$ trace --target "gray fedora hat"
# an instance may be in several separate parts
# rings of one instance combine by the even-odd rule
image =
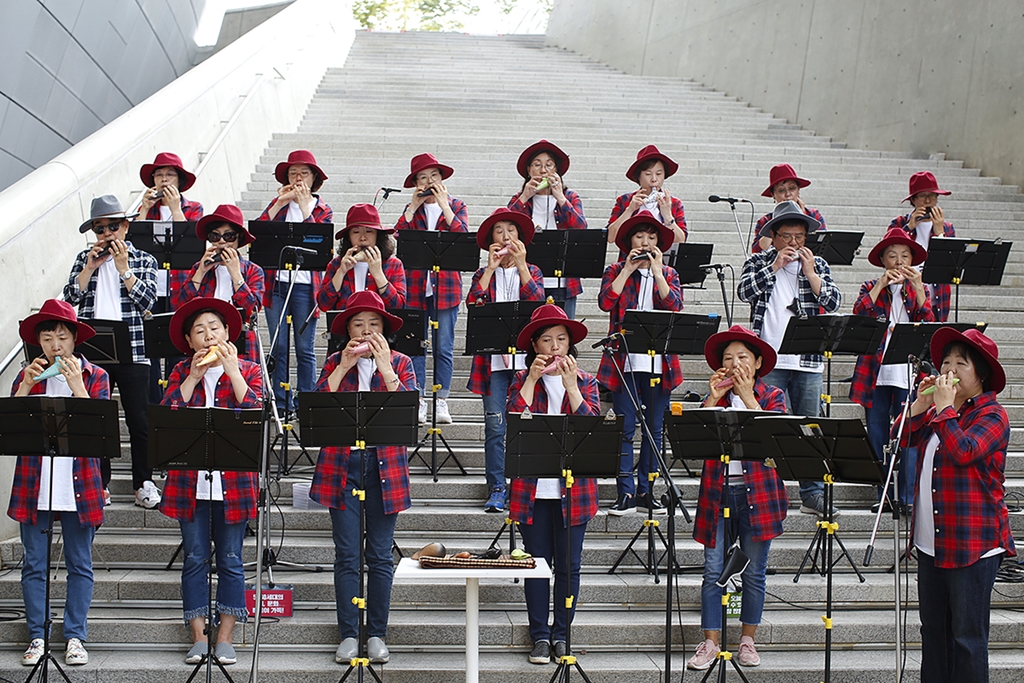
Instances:
[[[773,227],[785,222],[799,221],[805,223],[808,233],[817,231],[820,227],[820,223],[814,218],[805,214],[798,204],[794,201],[784,201],[776,205],[772,214],[773,217],[763,226],[759,233],[759,237],[770,237]]]
[[[85,233],[91,229],[93,220],[100,218],[117,218],[132,219],[138,216],[138,213],[130,214],[126,214],[124,209],[115,195],[107,195],[93,198],[91,203],[90,218],[81,224],[79,229],[80,233]]]

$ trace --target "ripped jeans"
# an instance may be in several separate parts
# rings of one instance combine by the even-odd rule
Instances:
[[[509,387],[514,375],[514,370],[490,372],[489,394],[483,396],[485,416],[485,472],[488,493],[497,487],[505,488],[504,459],[504,451],[506,428],[506,409]]]
[[[217,570],[216,605],[217,613],[237,616],[239,622],[247,621],[244,576],[242,561],[242,547],[246,523],[228,524],[224,522],[224,502],[212,500],[214,537]],[[185,623],[196,617],[208,615],[208,597],[207,562],[210,552],[210,522],[211,500],[197,500],[194,519],[190,522],[179,520],[182,536],[184,557],[182,573],[182,596]]]

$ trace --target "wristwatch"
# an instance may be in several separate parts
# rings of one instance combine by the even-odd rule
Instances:
[[[133,272],[129,269],[124,272],[125,273],[120,274],[120,278],[125,282],[129,280],[133,277]]]

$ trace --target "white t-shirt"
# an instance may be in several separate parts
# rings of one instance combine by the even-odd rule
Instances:
[[[548,375],[543,375],[542,380],[548,401],[547,415],[562,415],[562,405],[565,395],[565,389],[560,376]],[[561,499],[561,479],[552,477],[538,479],[536,490],[536,499]]]
[[[53,458],[53,498],[51,507],[50,496],[51,459],[43,456],[40,474],[37,501],[37,510],[73,511],[77,509],[74,486],[73,457],[59,457]],[[63,373],[45,380],[44,395],[54,397],[72,397],[73,393]],[[81,361],[76,358],[80,365]]]
[[[286,270],[281,270],[277,272],[277,280],[287,282],[292,280],[294,273],[294,280],[296,284],[311,284],[312,280],[311,271],[305,270],[292,271]],[[305,221],[300,206],[292,200],[287,206],[286,222],[300,223]]]
[[[653,368],[651,357],[645,353],[629,353],[627,355],[624,372],[638,372],[658,375],[662,374],[662,355],[653,356]],[[657,288],[656,280],[650,270],[641,268],[636,271],[640,277],[640,283],[637,310],[646,311],[655,310],[654,301],[654,295]]]
[[[358,385],[358,391],[363,392],[371,391],[371,383],[373,374],[377,371],[377,367],[375,359],[371,358],[364,358],[360,357],[357,361]]]
[[[156,281],[158,297],[165,297],[169,295],[168,282],[168,270],[160,269],[157,272],[157,277]],[[173,219],[170,208],[160,204],[159,209],[159,222],[171,222]],[[163,230],[160,230],[160,234],[163,235]]]
[[[96,319],[122,321],[121,296],[122,281],[114,263],[114,258],[110,257],[96,270],[97,283],[94,300],[94,316]]]
[[[765,311],[761,334],[761,338],[776,350],[780,348],[789,320],[797,315],[789,309],[795,299],[799,301],[799,290],[798,275],[802,264],[797,260],[787,264],[776,273],[776,281]],[[800,354],[778,354],[775,369],[822,373],[824,369],[822,362],[813,367],[803,367],[800,363]]]
[[[517,267],[507,268],[498,267],[493,274],[495,281],[495,302],[519,301],[521,284]],[[514,357],[508,354],[491,354],[491,371],[517,370],[526,369],[525,353],[518,353]]]
[[[219,265],[215,268],[216,286],[214,297],[217,299],[230,302],[233,295],[234,289],[231,275],[225,265]]]
[[[361,261],[355,263],[353,270],[354,280],[354,292],[364,291],[366,288],[366,282],[368,271],[368,263]]]
[[[532,199],[532,220],[535,226],[536,231],[553,230],[557,229],[555,214],[555,210],[557,206],[557,199],[552,195],[535,195]],[[545,289],[554,289],[559,287],[559,278],[553,277],[544,277],[543,282]]]
[[[213,472],[199,471],[197,476],[196,495],[196,500],[209,500],[220,501],[224,500],[221,471],[215,469]],[[223,365],[216,365],[208,368],[203,377],[203,383],[206,408],[215,407],[216,390],[217,384],[224,373]],[[212,479],[207,478],[212,475]]]
[[[423,206],[425,214],[425,220],[427,231],[437,231],[437,224],[443,213],[442,207],[436,203],[424,203]],[[431,275],[428,272],[425,282],[424,298],[428,298],[434,295],[433,283]]]
[[[903,299],[903,284],[890,284],[889,289],[892,301],[883,354],[884,357],[896,323],[910,323],[909,317]],[[909,381],[910,363],[906,364],[889,364],[880,366],[876,381],[876,386],[891,386],[909,390]]]

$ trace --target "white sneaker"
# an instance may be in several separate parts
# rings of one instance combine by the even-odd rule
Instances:
[[[452,424],[453,421],[448,406],[446,399],[438,399],[436,406],[436,422],[442,424]]]
[[[41,638],[36,638],[31,641],[29,646],[25,652],[24,651],[22,662],[23,666],[35,666],[42,657],[44,650],[44,640]]]
[[[427,422],[428,404],[426,400],[422,396],[419,400],[418,415],[418,421],[420,424],[424,424]]]
[[[88,664],[89,658],[88,654],[81,641],[77,638],[72,638],[67,641],[66,647],[65,658],[65,664],[76,666]]]
[[[147,480],[143,484],[136,492],[135,499],[135,505],[148,509],[153,509],[157,507],[161,500],[161,495],[160,491],[152,481]]]

